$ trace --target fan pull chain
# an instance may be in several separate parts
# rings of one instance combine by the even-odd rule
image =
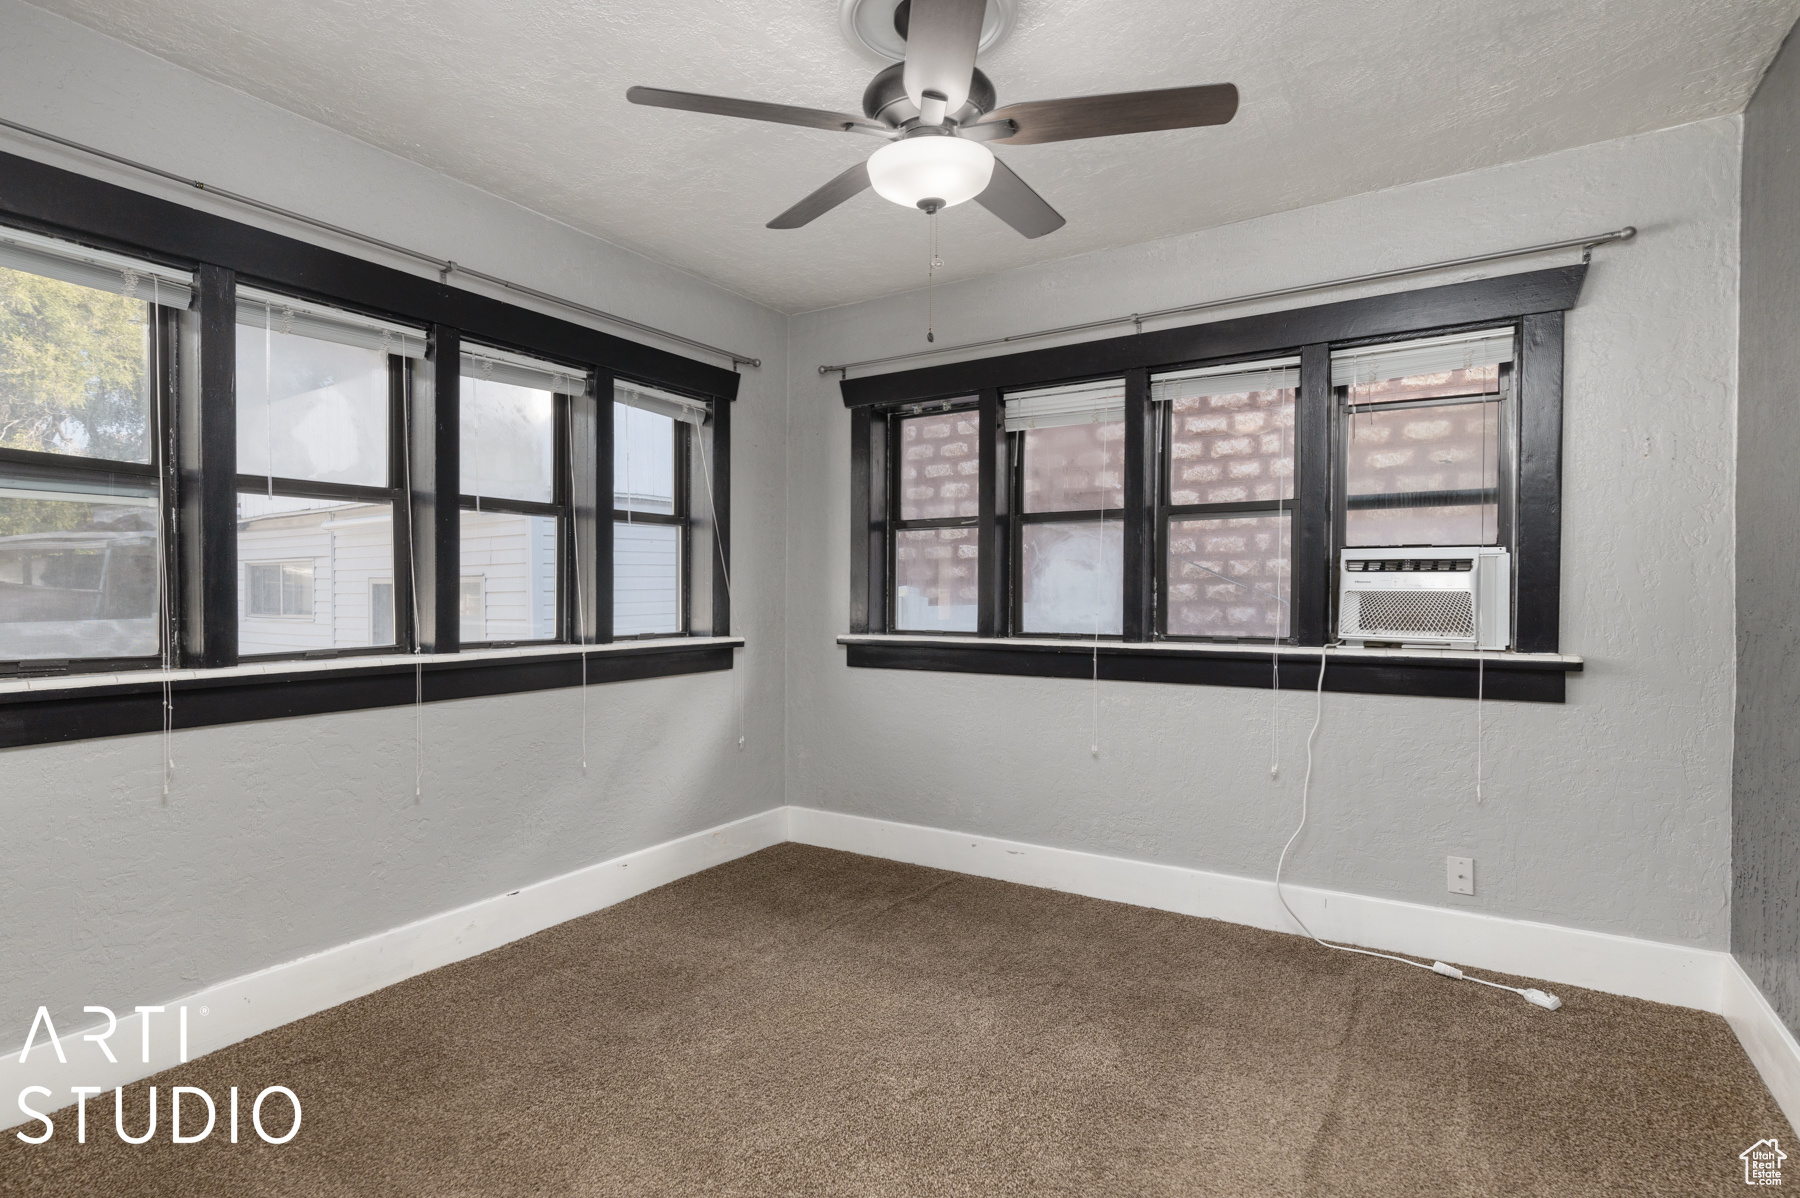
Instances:
[[[939,253],[938,218],[937,210],[933,209],[929,214],[930,227],[929,231],[930,251],[930,258],[928,262],[928,320],[927,339],[928,343],[935,341],[934,326],[933,296],[935,272],[942,268],[944,264]]]

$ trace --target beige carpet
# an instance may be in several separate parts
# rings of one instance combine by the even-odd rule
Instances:
[[[70,1111],[41,1148],[2,1137],[0,1192],[33,1195],[756,1195],[1700,1195],[1744,1192],[1738,1153],[1761,1137],[1793,1135],[1720,1017],[1557,986],[1565,1008],[1547,1013],[1515,997],[1382,961],[1326,951],[1303,939],[796,845],[782,845],[264,1035],[159,1076],[159,1142],[129,1148],[114,1134],[111,1094],[90,1102],[89,1143],[75,1145]],[[301,1134],[289,1145],[167,1142],[167,1086],[254,1090],[278,1082],[299,1092],[306,1112]],[[144,1085],[127,1090],[128,1131],[143,1129]]]

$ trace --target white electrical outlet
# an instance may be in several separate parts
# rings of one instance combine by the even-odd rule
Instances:
[[[1449,892],[1458,894],[1471,895],[1475,894],[1473,859],[1468,857],[1446,856],[1447,884]]]

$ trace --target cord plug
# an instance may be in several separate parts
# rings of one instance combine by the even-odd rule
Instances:
[[[1464,978],[1463,972],[1456,967],[1440,961],[1435,961],[1431,968],[1433,972],[1448,977],[1460,980]]]
[[[1529,1002],[1548,1010],[1558,1010],[1562,1004],[1560,998],[1537,989],[1533,988],[1520,991],[1521,995]]]

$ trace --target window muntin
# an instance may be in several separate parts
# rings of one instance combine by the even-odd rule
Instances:
[[[191,298],[186,274],[35,235],[0,229],[0,662],[150,659],[165,651],[163,583],[167,568],[161,478],[166,466],[163,439],[175,322]]]
[[[1509,521],[1509,443],[1512,432],[1513,329],[1508,328],[1341,351],[1333,356],[1333,382],[1339,408],[1341,544],[1350,547],[1499,544]]]
[[[461,505],[459,560],[465,589],[474,577],[479,588],[474,598],[464,589],[459,629],[462,641],[473,644],[502,644],[564,640],[563,583],[570,554],[564,543],[572,483],[565,450],[568,402],[589,392],[589,383],[584,373],[507,351],[471,344],[463,348],[460,383]]]
[[[889,422],[892,448],[894,509],[900,516],[891,526],[894,628],[904,631],[972,633],[976,630],[980,563],[976,524],[979,508],[979,414],[968,400],[928,413],[897,416]]]
[[[695,425],[705,418],[704,406],[678,397],[627,384],[616,386],[613,408],[614,432],[613,628],[615,639],[680,635],[688,630],[691,523],[691,456]]]
[[[1159,429],[1160,461],[1157,480],[1158,575],[1156,590],[1156,631],[1162,637],[1234,640],[1283,639],[1291,635],[1291,532],[1295,490],[1295,427],[1300,365],[1297,358],[1276,358],[1153,375],[1150,392]]]

